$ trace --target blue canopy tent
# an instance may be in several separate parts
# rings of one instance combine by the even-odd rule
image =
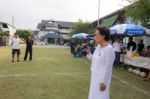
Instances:
[[[52,39],[59,38],[64,38],[59,34],[53,33],[49,33],[47,34],[43,37],[48,39],[49,38],[54,38]]]
[[[89,34],[83,33],[79,33],[75,34],[71,37],[74,38],[79,39],[83,39],[87,38],[87,35]]]
[[[109,28],[110,30],[111,36],[114,37],[129,37],[144,36],[148,36],[149,33],[147,28],[143,27],[139,25],[131,24],[119,24],[115,25]],[[123,64],[124,62],[124,53],[123,55]],[[126,43],[126,38],[125,41]]]
[[[44,38],[46,43],[49,44],[60,44],[61,43],[63,38],[62,35],[54,33],[49,33],[44,36],[42,37]]]
[[[133,36],[142,36],[146,35],[146,29],[143,27],[138,25],[132,24],[119,24],[115,25],[109,28],[110,30],[111,35],[116,36],[128,37]]]
[[[80,33],[76,34],[71,37],[75,39],[88,40],[93,40],[94,39],[94,35],[92,34]]]
[[[93,40],[94,38],[94,34],[89,34],[88,33],[87,38]]]

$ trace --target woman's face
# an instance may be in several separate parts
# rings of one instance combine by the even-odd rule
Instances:
[[[14,35],[15,38],[19,37],[17,36],[19,35]]]
[[[104,36],[100,34],[98,30],[94,33],[94,39],[96,43],[102,43],[100,42],[104,41]]]

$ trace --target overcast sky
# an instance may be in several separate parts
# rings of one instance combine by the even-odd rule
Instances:
[[[59,21],[72,21],[74,22],[79,20],[77,19],[82,19],[82,20],[91,22],[97,19],[98,17],[98,0],[0,0],[0,21],[10,23],[8,24],[12,24],[12,16],[14,16],[14,23],[17,28],[22,29],[36,29],[37,27],[37,25],[40,21],[45,19],[46,20],[53,19]],[[124,6],[129,5],[127,4],[129,3],[124,0],[99,0],[101,1],[100,8],[100,17],[104,16],[123,7]]]

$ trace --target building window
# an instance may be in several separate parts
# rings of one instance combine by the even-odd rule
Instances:
[[[7,24],[3,24],[3,28],[8,28],[8,25]]]

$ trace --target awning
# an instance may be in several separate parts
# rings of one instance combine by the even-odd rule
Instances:
[[[49,33],[45,35],[44,38],[64,38],[59,34],[53,33]]]
[[[112,26],[113,26],[113,25],[116,20],[118,16],[119,15],[115,15],[110,17],[109,17],[105,19],[102,19],[102,21],[100,25],[101,26],[107,27],[108,28]]]

